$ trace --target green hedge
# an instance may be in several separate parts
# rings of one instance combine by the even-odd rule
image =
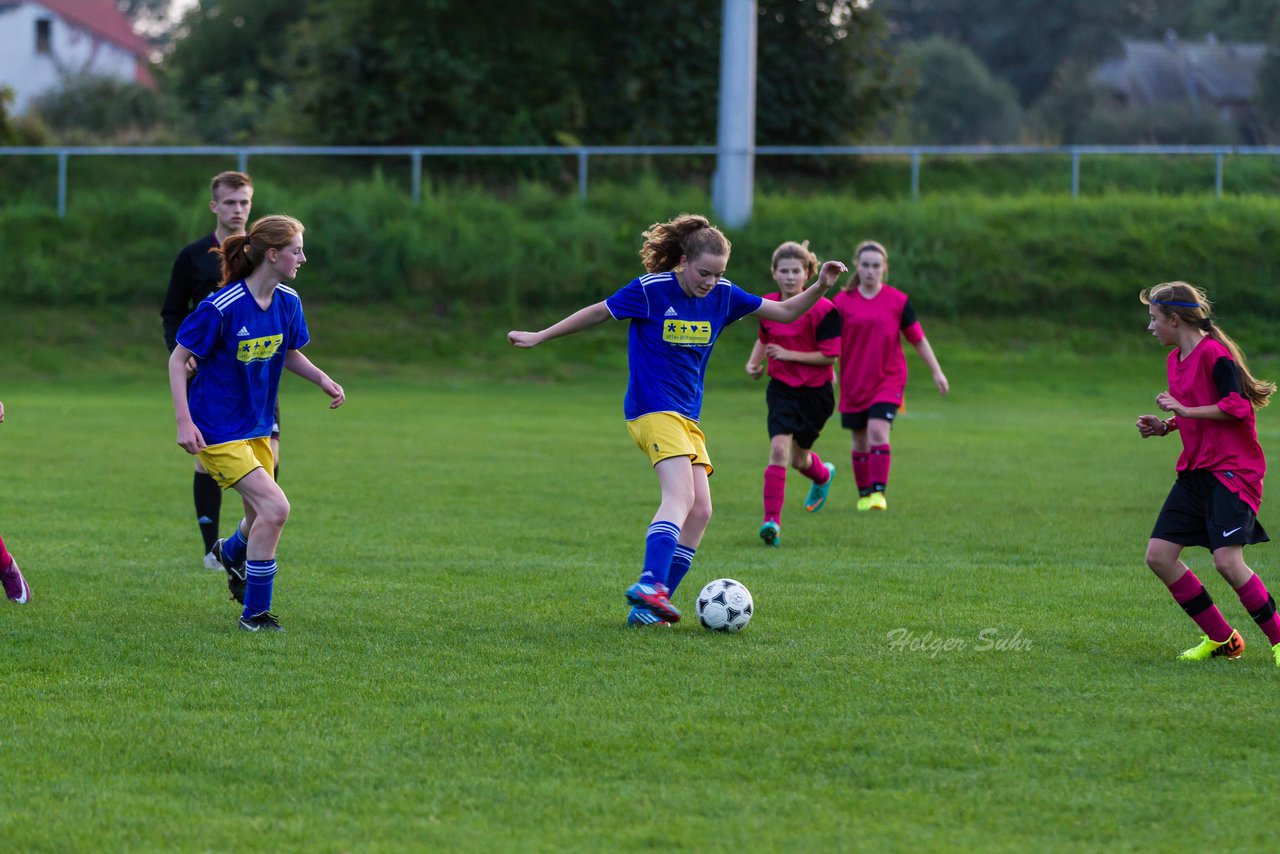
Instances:
[[[855,244],[866,237],[882,241],[891,251],[891,281],[909,291],[922,315],[949,318],[1028,318],[1119,329],[1143,311],[1133,297],[1144,286],[1178,277],[1207,287],[1229,329],[1244,324],[1273,340],[1280,299],[1274,284],[1280,200],[1262,196],[1200,197],[1113,194],[1076,200],[1060,194],[991,198],[960,195],[896,201],[849,195],[760,193],[749,227],[727,231],[735,246],[729,277],[758,292],[772,286],[768,271],[770,252],[783,239],[808,239],[819,256],[848,260]],[[648,224],[684,211],[707,212],[711,206],[703,188],[672,189],[649,179],[630,185],[595,184],[586,202],[538,183],[523,184],[504,194],[479,189],[427,187],[416,208],[398,183],[375,178],[286,191],[273,181],[259,181],[254,214],[288,212],[306,222],[309,264],[299,286],[327,302],[396,304],[448,318],[552,316],[600,299],[640,272],[640,234]],[[212,224],[199,186],[181,199],[149,189],[80,194],[65,221],[38,204],[0,209],[0,255],[7,262],[0,290],[4,303],[54,306],[159,305],[176,250]]]

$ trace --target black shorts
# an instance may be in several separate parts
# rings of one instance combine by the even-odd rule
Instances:
[[[842,413],[842,425],[846,430],[861,431],[867,429],[869,420],[873,418],[888,421],[891,427],[900,406],[892,403],[875,403],[867,409],[859,412]]]
[[[270,438],[278,440],[280,436],[280,411],[279,400],[277,399],[275,406],[273,417],[273,423]]]
[[[835,407],[833,389],[830,383],[816,387],[794,387],[772,378],[767,386],[766,397],[768,410],[767,425],[770,438],[780,435],[791,435],[798,446],[807,450],[812,448]]]
[[[1211,472],[1202,470],[1180,472],[1159,514],[1151,537],[1185,546],[1200,546],[1212,551],[1228,545],[1248,545],[1270,541],[1250,506],[1229,489]]]

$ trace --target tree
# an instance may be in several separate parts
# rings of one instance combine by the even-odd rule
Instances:
[[[1006,143],[1017,141],[1022,112],[1016,94],[1009,84],[994,77],[978,57],[969,49],[939,36],[932,36],[922,42],[904,46],[902,63],[917,74],[918,85],[911,99],[907,118],[913,142],[936,144],[961,144]]]
[[[201,116],[200,127],[218,139],[243,134],[331,144],[706,144],[714,141],[719,75],[720,0],[669,0],[640,4],[624,0],[569,0],[532,4],[519,0],[491,0],[482,6],[460,0],[207,0],[184,23],[189,29],[166,64],[168,84]],[[847,0],[759,0],[758,138],[762,143],[847,141],[888,108],[898,94],[879,16]],[[251,123],[252,113],[273,121]]]
[[[202,142],[218,143],[237,142],[251,138],[286,142],[289,127],[273,133],[262,119],[272,105],[283,99],[290,68],[283,60],[289,40],[289,33],[307,4],[290,0],[204,0],[188,12],[175,34],[174,48],[160,67],[159,79],[165,91],[179,102],[190,116]]]
[[[1061,0],[1021,0],[1015,3],[1007,0],[876,0],[874,6],[885,15],[894,38],[921,40],[930,35],[943,35],[972,49],[995,75],[1007,80],[1015,87],[1024,106],[1032,103],[1048,90],[1059,67],[1066,61],[1093,64],[1119,48],[1119,36],[1155,26],[1162,28],[1190,13],[1191,0]],[[1212,0],[1225,4],[1241,0]]]
[[[143,35],[154,46],[161,46],[167,42],[177,24],[172,19],[172,10],[173,0],[117,0],[117,5],[133,24],[136,31]]]

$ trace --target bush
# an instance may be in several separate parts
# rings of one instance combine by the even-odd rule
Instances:
[[[65,144],[134,143],[168,137],[165,109],[160,94],[141,86],[102,76],[81,76],[68,79],[62,87],[39,96],[32,102],[31,111]]]
[[[751,224],[726,231],[734,246],[729,279],[758,293],[770,289],[769,256],[780,241],[808,239],[819,257],[848,260],[858,240],[879,239],[890,249],[891,281],[909,292],[923,318],[1030,318],[1109,329],[1146,325],[1135,294],[1142,287],[1175,278],[1207,287],[1229,329],[1246,328],[1280,351],[1280,293],[1270,286],[1280,270],[1271,248],[1280,236],[1280,201],[1268,196],[1222,198],[1116,194],[1072,200],[1060,194],[994,198],[958,194],[853,205],[844,193],[805,196],[771,192],[758,195]],[[435,317],[443,324],[550,319],[606,297],[642,271],[638,253],[644,228],[685,211],[708,212],[711,204],[700,190],[673,192],[656,181],[614,186],[596,185],[586,202],[528,183],[501,198],[484,191],[427,187],[417,208],[400,188],[376,179],[285,193],[271,181],[257,181],[258,215],[281,211],[299,216],[307,226],[308,264],[299,285],[310,302],[391,305]],[[140,190],[129,193],[80,193],[73,213],[61,221],[46,208],[21,205],[0,211],[0,254],[8,260],[4,301],[64,306],[113,304],[159,307],[174,255],[211,223],[191,201]]]
[[[1015,142],[1018,138],[1021,112],[1016,92],[1008,83],[995,77],[969,48],[936,35],[918,43],[905,45],[901,54],[902,62],[916,77],[918,85],[910,101],[905,119],[908,128],[907,135],[911,142],[933,144],[994,144]]]

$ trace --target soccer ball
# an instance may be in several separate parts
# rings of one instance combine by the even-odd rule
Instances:
[[[752,617],[754,609],[752,596],[745,586],[733,579],[722,578],[709,582],[699,593],[696,601],[695,612],[701,625],[706,629],[722,632],[737,632],[746,626]]]

